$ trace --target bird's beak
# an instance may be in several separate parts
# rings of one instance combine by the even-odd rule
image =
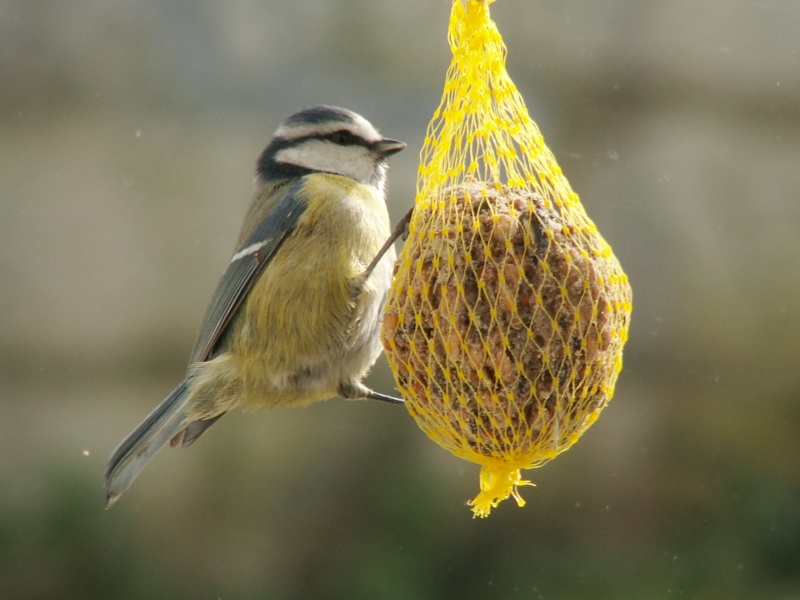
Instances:
[[[406,147],[406,144],[400,141],[388,138],[383,138],[373,144],[374,151],[380,156],[385,158],[402,150]]]

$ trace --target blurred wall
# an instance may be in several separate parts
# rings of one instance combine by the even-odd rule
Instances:
[[[633,325],[616,397],[599,421],[570,452],[530,476],[540,485],[525,489],[526,508],[506,502],[486,521],[472,521],[464,502],[477,492],[477,468],[451,457],[424,437],[402,409],[336,400],[307,409],[231,415],[188,451],[164,452],[113,510],[103,513],[100,473],[113,446],[180,380],[199,320],[228,257],[249,197],[254,160],[282,118],[302,106],[323,102],[351,107],[410,148],[391,160],[390,210],[398,218],[413,201],[416,161],[428,120],[439,100],[449,53],[445,35],[449,9],[445,1],[370,2],[366,0],[99,1],[61,2],[4,0],[0,13],[0,596],[20,598],[484,598],[753,598],[800,598],[800,375],[796,366],[800,352],[800,137],[800,3],[786,1],[499,0],[491,10],[509,48],[508,68],[567,176],[630,276],[634,291]],[[381,360],[370,384],[391,392],[392,378]]]

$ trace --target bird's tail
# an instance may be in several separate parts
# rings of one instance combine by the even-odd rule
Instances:
[[[184,380],[171,394],[146,417],[144,421],[125,438],[113,452],[104,471],[105,501],[106,508],[110,507],[132,483],[139,473],[163,446],[186,427],[186,412],[188,401],[188,381]]]

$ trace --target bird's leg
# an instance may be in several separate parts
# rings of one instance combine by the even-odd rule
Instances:
[[[357,283],[352,286],[353,297],[357,297],[361,292],[365,283],[378,263],[396,240],[401,237],[405,240],[408,236],[408,227],[413,211],[413,206],[398,222],[389,238],[362,274],[356,278]],[[363,399],[376,400],[393,404],[405,404],[402,399],[376,392],[357,381],[345,381],[340,384],[337,391],[340,396],[346,399]]]
[[[357,381],[347,381],[341,383],[337,391],[342,398],[353,400],[361,399],[376,400],[393,404],[404,404],[403,400],[399,398],[379,393],[374,391]]]
[[[405,240],[408,236],[408,228],[414,208],[412,207],[398,222],[389,238],[380,249],[375,257],[368,266],[362,275],[362,280],[366,281],[369,277],[376,266],[396,240],[401,237]]]

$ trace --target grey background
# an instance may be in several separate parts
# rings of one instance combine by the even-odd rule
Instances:
[[[530,476],[539,487],[523,489],[527,507],[505,502],[485,521],[472,521],[465,501],[477,493],[477,467],[455,459],[429,441],[401,408],[335,400],[305,409],[230,415],[190,450],[163,452],[112,511],[103,512],[100,473],[113,446],[180,380],[203,310],[229,256],[249,197],[254,161],[283,116],[321,101],[353,108],[410,148],[392,159],[389,209],[397,219],[412,203],[417,157],[428,121],[439,100],[450,56],[445,36],[449,7],[447,1],[277,0],[3,1],[0,10],[0,590],[8,598],[800,598],[800,373],[800,242],[796,231],[800,216],[800,4],[791,1],[501,0],[490,7],[509,49],[508,69],[573,187],[628,272],[635,294],[632,326],[616,397],[576,447]],[[394,390],[383,358],[368,381],[380,391]]]

